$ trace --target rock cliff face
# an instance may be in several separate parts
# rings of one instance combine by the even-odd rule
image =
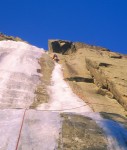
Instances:
[[[75,91],[79,93],[83,99],[84,94],[85,98],[88,93],[92,96],[90,92],[91,92],[95,93],[94,98],[99,96],[99,97],[100,101],[98,100],[94,100],[94,102],[105,103],[104,98],[108,105],[113,103],[111,102],[118,103],[127,110],[127,60],[126,55],[123,55],[118,53],[112,52],[108,49],[96,46],[89,45],[82,43],[78,42],[74,42],[76,43],[59,40],[49,40],[49,51],[52,52],[58,53],[59,56],[64,67],[64,74],[66,79]],[[64,43],[65,46],[67,42],[69,46],[66,49],[62,48],[62,44],[60,47],[60,43]],[[84,93],[83,95],[84,91],[90,91],[85,94]],[[97,110],[94,104],[93,109]],[[114,111],[117,112],[118,108]],[[77,89],[75,88],[80,87]]]
[[[94,78],[94,82],[99,88],[99,89],[98,93],[106,95],[106,94],[112,98],[115,98],[127,111],[127,81],[126,83],[127,79],[126,75],[127,73],[126,69],[127,61],[127,60],[124,59],[120,60],[113,60],[109,59],[105,60],[100,59],[96,60],[90,59],[86,59],[86,61],[87,67],[90,72],[91,76]],[[120,69],[124,68],[123,69],[123,70]]]

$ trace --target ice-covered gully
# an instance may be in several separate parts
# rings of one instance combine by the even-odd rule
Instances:
[[[90,107],[74,94],[68,85],[63,79],[62,69],[60,65],[56,63],[52,74],[51,85],[48,89],[48,91],[50,94],[50,99],[49,103],[40,105],[36,110],[24,109],[28,108],[33,101],[35,95],[33,94],[36,86],[39,82],[39,75],[36,70],[40,67],[38,63],[38,58],[45,52],[38,48],[22,42],[4,41],[0,43],[0,150],[38,150],[52,150],[57,149],[58,143],[59,133],[62,125],[62,121],[60,115],[61,112],[66,113],[72,113],[90,117],[103,129],[107,137],[109,150],[127,150],[127,132],[122,125],[116,122],[109,120],[103,119],[99,114],[93,112]],[[20,107],[22,109],[16,109]]]
[[[49,104],[43,104],[37,109],[44,110],[49,110],[63,112],[68,112],[83,115],[92,118],[104,131],[107,137],[108,143],[108,149],[111,150],[126,150],[127,148],[127,130],[125,130],[123,126],[118,123],[107,119],[103,119],[100,115],[99,113],[96,113],[92,111],[90,107],[74,94],[68,85],[63,79],[62,69],[60,65],[56,63],[55,68],[52,74],[52,81],[51,79],[52,84],[49,88],[51,95]],[[56,91],[58,92],[55,92]]]

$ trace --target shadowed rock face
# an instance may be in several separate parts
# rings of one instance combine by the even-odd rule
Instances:
[[[50,40],[48,41],[49,51],[52,52],[64,54],[69,54],[75,52],[76,50],[74,45],[73,42],[66,41],[62,40]]]
[[[72,78],[67,78],[66,80],[78,82],[84,82],[93,83],[93,79],[92,78],[88,78],[78,77],[70,77]]]

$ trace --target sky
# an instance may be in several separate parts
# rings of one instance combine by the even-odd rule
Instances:
[[[104,47],[116,52],[127,54],[127,0],[0,0],[0,32],[1,32],[7,35],[17,36],[32,44],[41,48],[48,49],[48,39],[56,39],[67,40],[75,42],[82,42],[93,45],[100,46]]]

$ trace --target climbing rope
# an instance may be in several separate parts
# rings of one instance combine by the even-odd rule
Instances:
[[[57,109],[47,110],[49,109],[36,110],[37,111],[49,111],[47,112],[56,111],[63,111],[77,109],[85,106],[89,106],[87,105],[88,104],[90,104],[101,105],[113,107],[111,105],[107,105],[95,103],[84,102],[87,103],[78,107],[71,108],[67,109]],[[22,119],[20,128],[18,137],[15,150],[18,150],[19,143],[20,141],[22,130],[25,118],[26,112],[27,110],[31,110],[29,108],[25,108]],[[17,109],[23,109],[21,108],[14,108]],[[100,121],[100,119],[97,119],[97,121]]]
[[[25,116],[27,109],[27,107],[24,111],[22,120],[20,129],[17,142],[15,150],[18,150],[19,143],[21,135],[22,130],[25,117]]]
[[[106,106],[106,107],[114,107],[114,106],[111,105],[100,104],[100,103],[90,103],[90,102],[85,102],[86,104],[77,107],[69,108],[68,109],[50,109],[50,110],[49,109],[40,109],[41,110],[33,109],[37,111],[49,111],[50,112],[50,111],[66,111],[66,110],[73,110],[73,109],[77,109],[85,106],[86,107],[86,106],[89,106],[87,104],[91,104],[91,105],[100,105],[100,106]],[[22,108],[12,108],[12,109],[22,109]],[[29,108],[29,109],[32,109],[32,108]],[[27,110],[28,110],[28,107]],[[116,106],[115,107],[116,107]]]
[[[48,112],[53,111],[61,111],[72,110],[80,108],[86,106],[84,107],[89,106],[87,104],[100,105],[108,107],[114,107],[111,105],[107,105],[96,103],[84,102],[86,103],[88,103],[77,107],[65,109],[49,109],[51,110],[47,109],[43,109],[39,110],[36,109],[36,111],[50,111]]]

